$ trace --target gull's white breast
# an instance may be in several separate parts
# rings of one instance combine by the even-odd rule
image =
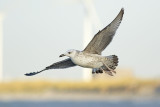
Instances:
[[[81,52],[79,53],[72,58],[71,59],[74,63],[82,67],[91,68],[100,68],[103,64],[101,60],[102,60],[102,56],[94,54],[90,54]]]

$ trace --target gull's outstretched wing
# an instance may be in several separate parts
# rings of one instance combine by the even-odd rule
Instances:
[[[73,63],[70,58],[67,58],[67,59],[54,63],[51,65],[40,71],[36,72],[27,73],[24,75],[29,76],[31,76],[39,73],[49,69],[61,69],[75,66],[77,65]]]
[[[102,30],[97,33],[93,38],[91,41],[83,51],[84,52],[95,54],[101,54],[101,53],[107,46],[111,41],[122,20],[124,12],[124,11],[123,7],[115,19],[107,26]]]

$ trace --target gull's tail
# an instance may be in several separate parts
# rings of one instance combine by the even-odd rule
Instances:
[[[112,70],[116,69],[116,66],[118,66],[118,57],[115,55],[109,55],[111,56],[106,56],[106,63],[110,69],[111,68]]]

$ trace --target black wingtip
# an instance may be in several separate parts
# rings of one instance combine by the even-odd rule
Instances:
[[[30,72],[32,73],[27,73],[23,75],[29,76],[32,76],[38,74],[40,72]]]
[[[43,71],[47,70],[45,69],[42,70],[37,72],[32,72],[24,74],[24,75],[28,76],[32,76],[42,72]]]

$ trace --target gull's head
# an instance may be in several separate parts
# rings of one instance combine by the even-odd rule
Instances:
[[[71,58],[75,56],[79,51],[75,50],[71,49],[73,50],[69,50],[65,53],[60,55],[59,57],[67,56]]]

